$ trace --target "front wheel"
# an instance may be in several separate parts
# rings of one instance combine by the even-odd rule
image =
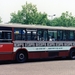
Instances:
[[[70,53],[70,58],[75,60],[75,50],[72,50]]]
[[[20,51],[20,53],[19,51],[16,55],[16,61],[20,63],[22,63],[26,61],[27,59],[25,53]]]

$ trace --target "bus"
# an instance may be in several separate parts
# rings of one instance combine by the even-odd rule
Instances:
[[[42,59],[49,58],[64,57],[70,57],[71,59],[75,59],[75,28],[73,27],[56,27],[50,26],[34,25],[30,25],[14,24],[0,24],[0,61],[7,60],[16,60],[16,61],[21,63],[25,62],[30,59]]]

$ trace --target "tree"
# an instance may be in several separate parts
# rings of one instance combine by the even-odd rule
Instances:
[[[62,15],[60,17],[61,25],[64,26],[68,27],[69,26],[74,26],[74,21],[73,23],[74,17],[73,17],[71,12],[70,14],[67,10],[66,13],[62,13]]]
[[[22,10],[19,10],[17,13],[13,12],[15,13],[11,13],[11,18],[10,22],[12,23],[16,23],[29,24],[41,24],[46,25],[47,19],[47,14],[45,13],[38,12],[36,6],[31,4],[30,2],[29,5],[26,1],[26,4],[22,6]]]
[[[68,27],[75,26],[75,17],[72,16],[72,13],[69,13],[67,10],[64,14],[63,12],[60,17],[56,18],[55,17],[52,21],[51,19],[49,25],[54,26],[64,26]]]

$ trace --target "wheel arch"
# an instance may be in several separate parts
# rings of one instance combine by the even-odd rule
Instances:
[[[70,48],[69,53],[73,50],[75,50],[75,46]]]
[[[75,61],[75,47],[72,47],[69,52],[69,57],[70,59],[74,59]]]
[[[27,49],[23,48],[19,48],[15,53],[15,59],[18,52],[24,52],[28,60],[28,53]]]

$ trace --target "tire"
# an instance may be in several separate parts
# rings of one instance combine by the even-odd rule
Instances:
[[[72,50],[70,53],[70,58],[74,60],[75,60],[75,50]]]
[[[22,63],[26,62],[27,58],[24,52],[23,51],[19,51],[16,55],[16,61],[20,63]]]

